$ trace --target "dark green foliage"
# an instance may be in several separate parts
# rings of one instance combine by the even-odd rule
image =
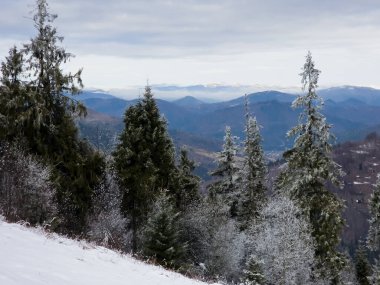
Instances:
[[[143,98],[135,105],[130,107],[126,110],[124,119],[125,127],[119,138],[120,141],[113,154],[114,160],[114,164],[118,177],[122,193],[122,210],[125,215],[131,219],[130,226],[133,235],[132,242],[132,248],[134,252],[138,249],[137,231],[146,220],[147,214],[157,194],[162,189],[169,189],[170,194],[174,194],[173,183],[172,179],[175,171],[174,156],[174,150],[172,142],[167,133],[166,123],[161,117],[149,86],[147,86]]]
[[[259,263],[252,257],[251,257],[247,263],[247,267],[244,271],[245,276],[244,279],[244,285],[262,285],[266,284],[265,280],[265,276],[263,275],[262,270]]]
[[[369,278],[371,275],[371,268],[369,263],[367,259],[367,256],[365,248],[363,245],[360,245],[356,251],[355,262],[356,277],[359,285],[370,285]]]
[[[0,108],[0,120],[5,121],[0,130],[0,139],[11,141],[18,138],[32,154],[42,157],[47,163],[52,165],[52,172],[51,179],[54,183],[57,190],[58,213],[61,219],[61,228],[74,233],[81,233],[85,226],[86,217],[91,207],[91,197],[93,189],[99,182],[103,167],[103,158],[92,150],[86,143],[79,140],[73,117],[85,113],[85,108],[71,97],[78,94],[82,87],[81,70],[73,74],[63,72],[62,67],[73,56],[58,45],[64,38],[57,35],[57,30],[51,25],[57,16],[49,13],[47,0],[36,0],[36,12],[33,18],[37,34],[19,53],[16,48],[12,48],[9,56],[2,65]]]
[[[175,212],[174,207],[169,196],[163,191],[158,197],[149,215],[149,218],[144,233],[144,239],[143,252],[147,257],[152,257],[160,264],[172,268],[178,268],[181,266],[181,262],[186,250],[187,244],[180,241],[180,233],[178,220],[179,216],[179,212]]]
[[[200,197],[199,189],[200,179],[199,177],[193,174],[195,167],[195,162],[189,159],[188,152],[185,148],[181,148],[180,154],[177,177],[177,184],[178,182],[176,197],[176,205],[179,210],[184,211],[188,206],[197,201],[199,201]]]
[[[1,76],[0,99],[0,140],[12,141],[21,131],[22,125],[28,118],[28,108],[31,104],[26,88],[22,81],[22,78],[24,70],[24,63],[23,54],[15,47],[10,49],[9,54],[1,64]]]
[[[332,136],[330,132],[331,126],[326,123],[326,119],[320,112],[322,101],[316,94],[317,83],[320,71],[315,69],[310,52],[306,58],[306,62],[301,73],[303,86],[306,94],[297,98],[293,104],[295,108],[304,108],[299,119],[299,124],[289,131],[288,135],[296,137],[293,148],[284,153],[284,157],[287,162],[287,167],[282,172],[277,180],[277,186],[281,191],[285,191],[301,208],[312,227],[312,235],[316,243],[315,255],[317,260],[316,269],[324,276],[334,280],[344,265],[344,259],[336,248],[340,241],[340,235],[344,222],[341,216],[343,202],[325,187],[328,182],[340,186],[340,178],[343,174],[339,166],[330,157]]]

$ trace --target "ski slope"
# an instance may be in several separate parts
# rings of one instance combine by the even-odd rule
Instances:
[[[46,234],[41,229],[27,228],[18,224],[9,224],[0,219],[0,284],[5,285],[76,285],[119,285],[201,285],[206,283],[199,282],[156,266],[146,264],[136,260],[127,255],[122,255],[116,252],[84,242],[80,242],[61,237],[55,234]]]

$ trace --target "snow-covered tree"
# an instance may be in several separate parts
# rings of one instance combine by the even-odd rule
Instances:
[[[237,215],[238,207],[237,191],[238,187],[239,174],[239,170],[236,159],[237,148],[236,143],[236,137],[232,135],[230,126],[226,126],[225,130],[224,143],[222,151],[218,153],[217,164],[217,168],[210,174],[218,178],[218,180],[209,186],[209,193],[211,198],[218,196],[222,197],[228,204],[230,208],[230,212],[231,216],[235,217]]]
[[[244,256],[245,236],[237,228],[236,221],[230,218],[229,208],[220,196],[212,199],[205,199],[201,200],[196,204],[191,205],[183,215],[181,222],[185,239],[189,241],[189,245],[188,249],[189,259],[195,264],[199,264],[200,266],[196,273],[201,274],[206,278],[217,279],[237,280],[241,273],[241,266]]]
[[[249,230],[252,254],[250,258],[256,261],[260,265],[266,281],[270,284],[307,284],[311,283],[312,277],[312,268],[314,265],[314,256],[315,244],[311,234],[311,228],[307,219],[302,215],[302,211],[286,195],[279,195],[276,197],[272,198],[261,212],[259,221],[253,224]]]
[[[129,246],[130,237],[126,229],[128,221],[121,212],[121,193],[116,180],[114,172],[110,167],[107,167],[100,185],[94,190],[93,199],[93,209],[89,223],[89,232],[88,234],[91,239],[105,246],[123,250],[127,250]]]
[[[50,168],[31,155],[26,154],[24,150],[18,145],[10,145],[7,143],[0,143],[0,212],[9,220],[13,222],[23,220],[32,224],[42,224],[49,223],[56,215],[57,206],[54,200],[55,190],[52,184],[49,180],[50,176]]]
[[[179,213],[175,211],[174,207],[166,191],[163,191],[158,197],[149,215],[148,221],[143,232],[143,253],[148,257],[153,257],[158,263],[171,268],[179,268],[182,264],[185,253],[188,244],[181,242],[180,238],[179,217]]]
[[[261,144],[262,141],[258,124],[255,117],[252,117],[249,112],[247,96],[245,100],[246,117],[244,151],[244,155],[243,166],[240,174],[241,180],[239,194],[238,220],[240,221],[242,229],[246,228],[252,219],[257,218],[260,210],[265,204],[266,196],[266,188],[264,184],[266,169],[263,151]]]
[[[246,268],[244,271],[244,278],[243,285],[262,285],[266,284],[265,277],[263,273],[262,272],[261,264],[254,259],[256,258],[252,256],[248,261]]]
[[[337,250],[337,246],[340,241],[340,235],[344,222],[341,216],[341,212],[343,208],[343,202],[325,187],[328,182],[340,187],[341,183],[340,178],[343,174],[339,165],[334,162],[330,155],[333,137],[330,133],[331,126],[326,122],[326,118],[319,112],[324,103],[315,92],[318,85],[319,70],[315,68],[310,52],[309,51],[301,74],[303,86],[307,93],[299,96],[293,103],[293,108],[303,108],[299,118],[299,124],[289,131],[288,136],[295,137],[294,147],[283,154],[287,164],[285,169],[277,179],[277,186],[279,190],[288,194],[300,207],[304,215],[311,223],[313,237],[316,242],[315,253],[317,261],[316,269],[331,279],[336,279],[339,274],[339,270],[344,266],[344,260]]]
[[[369,228],[367,240],[367,244],[370,250],[378,250],[380,246],[380,175],[378,175],[377,180],[374,191],[371,195],[369,202],[369,209],[370,215],[369,224]]]

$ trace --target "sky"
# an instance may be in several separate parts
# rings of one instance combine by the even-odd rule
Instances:
[[[59,15],[54,24],[60,35],[64,36],[63,47],[77,56],[64,68],[71,71],[83,67],[83,80],[86,88],[98,88],[122,93],[126,90],[133,92],[148,82],[153,85],[166,85],[187,86],[191,85],[224,86],[233,86],[237,89],[282,89],[295,90],[301,88],[299,74],[308,50],[312,53],[317,68],[321,70],[320,86],[356,85],[380,88],[380,78],[377,70],[380,62],[380,1],[374,0],[226,0],[49,0],[50,11]],[[1,0],[0,21],[0,56],[2,60],[12,45],[28,42],[36,33],[31,18],[35,0]]]

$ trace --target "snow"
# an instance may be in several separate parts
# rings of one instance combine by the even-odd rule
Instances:
[[[359,154],[368,154],[369,152],[361,150],[351,150],[351,152]]]
[[[46,234],[40,229],[27,228],[18,224],[8,224],[0,219],[0,284],[15,285],[43,285],[47,284],[62,285],[84,285],[88,284],[95,285],[112,285],[116,284],[131,285],[198,285],[205,284],[153,265],[149,265],[134,259],[128,255],[123,255],[105,248],[78,241],[71,240],[54,234]]]
[[[369,182],[365,181],[367,182],[362,182],[354,181],[353,183],[354,185],[358,185],[369,184]]]

